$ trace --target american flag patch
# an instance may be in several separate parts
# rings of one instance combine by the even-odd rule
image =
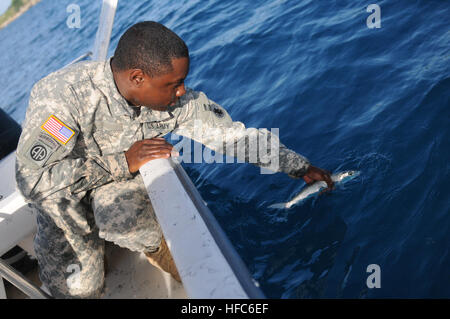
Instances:
[[[53,115],[51,115],[48,119],[41,127],[41,128],[61,143],[65,145],[73,136],[75,132],[59,120]]]

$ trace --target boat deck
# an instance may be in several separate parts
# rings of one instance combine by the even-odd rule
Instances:
[[[107,299],[183,299],[187,298],[183,285],[174,280],[169,274],[163,272],[149,263],[143,254],[131,251],[108,242],[106,248],[107,272],[105,278],[104,294],[102,298]],[[28,299],[28,297],[13,286],[8,284],[6,288],[7,299]],[[38,270],[37,267],[25,275],[29,280],[39,288],[42,284],[38,277]]]

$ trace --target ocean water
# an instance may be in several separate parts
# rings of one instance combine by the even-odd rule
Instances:
[[[268,209],[269,204],[288,200],[304,186],[303,180],[294,180],[283,174],[264,175],[252,164],[183,164],[186,170],[266,295],[272,298],[450,298],[449,132],[450,116],[450,2],[434,0],[376,1],[381,9],[381,28],[369,29],[366,24],[368,3],[363,1],[203,1],[120,1],[115,20],[109,54],[112,54],[121,34],[134,23],[145,20],[159,21],[178,33],[189,45],[191,56],[191,71],[186,81],[188,86],[201,91],[226,108],[234,120],[242,121],[249,127],[278,128],[281,142],[309,159],[314,165],[332,171],[356,169],[362,172],[360,176],[332,192],[286,210]],[[76,0],[43,0],[0,32],[0,106],[20,123],[24,118],[31,87],[39,79],[63,66],[90,49],[94,41],[101,5],[100,1]],[[80,6],[81,28],[70,29],[65,22],[70,14],[65,10],[71,2]],[[367,267],[373,264],[380,266],[380,288],[369,288]]]

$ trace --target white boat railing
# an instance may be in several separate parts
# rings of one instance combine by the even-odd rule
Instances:
[[[99,23],[96,35],[93,52],[92,60],[97,61],[102,61],[106,60],[107,55],[111,36],[114,19],[117,6],[118,0],[103,0]]]
[[[265,298],[258,285],[252,278],[245,265],[237,253],[213,215],[205,204],[198,191],[182,167],[177,161],[170,158],[153,160],[141,167],[140,172],[147,190],[159,223],[162,229],[189,298],[211,299]]]

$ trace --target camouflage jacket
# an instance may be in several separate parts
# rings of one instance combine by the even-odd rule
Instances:
[[[47,199],[71,196],[82,196],[88,191],[112,181],[122,181],[134,177],[129,171],[124,152],[128,150],[135,141],[164,135],[170,132],[189,137],[218,152],[224,152],[223,146],[225,142],[237,146],[238,158],[262,167],[269,167],[268,161],[276,159],[277,166],[270,168],[276,172],[284,172],[293,177],[300,177],[305,173],[309,165],[308,160],[278,142],[278,137],[264,129],[247,128],[240,122],[233,122],[228,113],[220,106],[207,98],[205,94],[188,89],[186,93],[175,106],[164,112],[156,111],[144,107],[138,112],[121,96],[116,87],[109,61],[103,62],[86,61],[65,68],[51,74],[36,83],[32,89],[28,108],[17,150],[16,179],[18,187],[26,199],[33,202]],[[276,144],[279,151],[266,155],[265,161],[240,142],[250,138],[263,136]]]

